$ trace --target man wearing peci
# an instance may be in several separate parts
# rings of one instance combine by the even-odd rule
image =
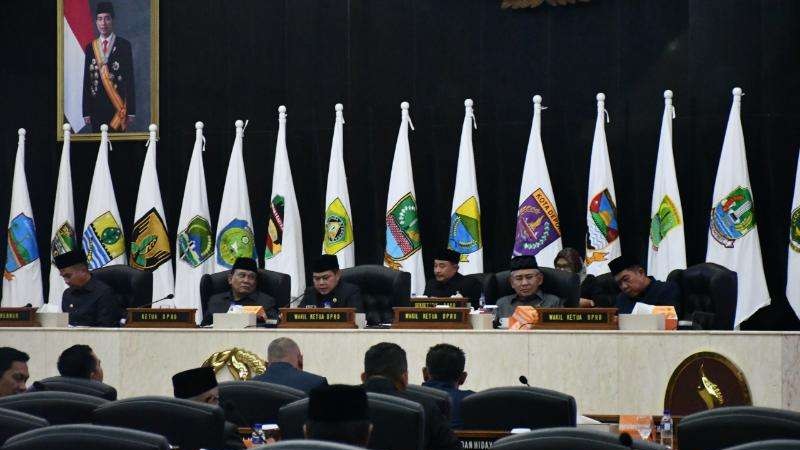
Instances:
[[[355,308],[358,313],[363,312],[363,303],[359,287],[340,280],[341,274],[336,256],[324,254],[318,257],[312,264],[312,274],[313,286],[306,289],[300,307]]]
[[[96,9],[95,23],[99,33],[99,37],[91,41],[85,49],[85,57],[83,83],[83,113],[85,124],[91,127],[93,132],[99,132],[102,124],[108,124],[110,131],[119,132],[127,131],[135,117],[136,110],[132,51],[130,42],[114,33],[114,8],[112,2],[99,2]]]
[[[209,299],[201,326],[213,324],[213,313],[226,313],[233,309],[245,306],[262,306],[267,318],[274,319],[278,317],[278,313],[276,300],[271,296],[258,290],[258,269],[256,261],[252,258],[240,257],[235,260],[227,279],[231,289],[225,292],[213,295]]]
[[[54,257],[54,262],[68,287],[62,295],[62,311],[69,314],[69,325],[76,326],[118,327],[124,314],[122,302],[119,297],[110,286],[92,276],[88,268],[85,252],[81,250],[73,250]]]
[[[501,298],[497,300],[496,319],[509,318],[514,312],[517,306],[529,306],[545,308],[561,307],[565,304],[562,299],[552,294],[544,292],[540,288],[543,282],[543,275],[539,269],[534,256],[517,256],[512,259],[510,266],[510,272],[509,281],[515,293]]]
[[[438,251],[434,258],[434,264],[433,268],[434,278],[427,281],[425,288],[424,295],[431,297],[448,297],[459,294],[463,297],[469,299],[473,307],[478,308],[482,289],[480,282],[472,278],[466,277],[458,272],[461,254],[449,248],[445,248]]]
[[[621,291],[617,296],[616,305],[619,314],[630,314],[634,308],[636,303],[641,303],[660,306],[673,306],[680,318],[680,288],[676,283],[668,281],[664,282],[657,280],[652,276],[648,276],[642,266],[637,260],[623,256],[621,256],[609,262],[609,268]]]

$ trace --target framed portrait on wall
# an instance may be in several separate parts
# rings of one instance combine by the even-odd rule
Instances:
[[[100,140],[100,126],[107,123],[111,140],[143,140],[149,138],[148,127],[151,123],[158,124],[159,0],[57,0],[57,69],[57,136],[63,140],[62,125],[69,122],[73,130],[72,140]]]

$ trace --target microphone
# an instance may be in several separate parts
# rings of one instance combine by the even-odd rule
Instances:
[[[174,294],[168,294],[168,295],[160,299],[151,302],[138,307],[141,308],[148,308],[155,304],[159,303],[166,300],[172,299],[174,298]]]
[[[301,301],[306,295],[307,290],[303,292],[303,293],[293,299],[289,301],[289,307],[294,308],[299,308],[300,306]]]
[[[526,386],[530,387],[527,377],[523,375],[520,375],[519,379],[520,383]]]

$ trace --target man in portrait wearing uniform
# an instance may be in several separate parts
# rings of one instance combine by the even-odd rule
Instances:
[[[130,42],[114,33],[114,10],[112,2],[101,2],[97,4],[95,19],[99,37],[91,41],[85,49],[85,56],[83,86],[83,113],[85,124],[91,127],[94,132],[99,132],[102,124],[108,124],[111,131],[120,132],[127,131],[134,119],[136,110],[134,84],[132,51]]]
[[[446,248],[438,251],[434,257],[434,264],[433,268],[434,278],[427,281],[425,288],[424,295],[431,297],[448,297],[461,294],[461,296],[469,299],[473,307],[478,308],[482,289],[480,282],[474,279],[466,277],[458,272],[459,268],[460,254],[452,249]]]
[[[81,250],[73,250],[54,257],[54,262],[68,287],[64,292],[62,298],[62,311],[69,314],[69,324],[75,326],[118,327],[123,316],[123,310],[120,298],[110,286],[92,276],[88,268],[85,252]]]
[[[213,323],[213,313],[227,313],[233,308],[245,306],[261,306],[264,310],[266,318],[277,319],[278,315],[277,302],[273,297],[257,289],[258,285],[258,269],[256,261],[251,258],[241,257],[236,259],[227,279],[231,290],[210,296],[202,324],[207,325]]]
[[[359,287],[340,280],[341,274],[336,256],[324,254],[317,258],[312,264],[312,274],[313,286],[306,289],[300,307],[319,307],[334,308],[343,307],[355,308],[358,313],[363,312],[363,303]]]
[[[535,256],[518,256],[511,259],[509,281],[515,293],[507,296],[502,297],[497,300],[496,318],[500,319],[510,317],[518,306],[529,306],[547,308],[562,307],[564,303],[563,299],[543,291],[539,288],[543,282],[543,275],[539,269]]]

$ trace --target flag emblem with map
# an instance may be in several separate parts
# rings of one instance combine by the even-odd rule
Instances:
[[[35,228],[34,223],[32,218],[20,213],[9,224],[7,237],[8,249],[5,270],[10,273],[15,271],[39,258],[38,247],[36,241]]]
[[[595,195],[590,204],[589,209],[592,220],[589,225],[587,240],[590,249],[595,250],[601,250],[616,240],[619,234],[615,206],[608,189],[604,189],[603,191]]]
[[[194,216],[189,222],[186,228],[178,234],[178,251],[179,259],[194,268],[199,266],[213,254],[214,250],[214,239],[209,222],[204,217],[198,216]]]
[[[541,188],[538,188],[519,205],[514,249],[513,252],[514,256],[527,255],[535,255],[541,250],[561,237],[558,217],[555,207]]]
[[[132,232],[131,249],[129,260],[130,266],[139,270],[153,271],[161,265],[169,260],[171,255],[171,250],[165,226],[161,217],[154,207],[145,213],[134,225]]]
[[[390,267],[397,268],[402,267],[398,262],[406,259],[417,251],[421,246],[420,234],[418,229],[417,210],[416,202],[411,193],[406,193],[389,211],[386,217],[386,255],[385,260]]]
[[[91,270],[102,267],[114,259],[124,254],[125,250],[125,246],[122,231],[111,212],[106,211],[95,219],[86,227],[83,237],[83,247],[86,252],[88,265]]]
[[[240,257],[256,258],[253,231],[246,220],[238,219],[234,219],[225,226],[219,235],[217,258],[217,263],[224,267],[230,269],[233,265],[236,259]]]
[[[324,249],[326,254],[335,254],[349,245],[353,242],[353,238],[352,223],[345,207],[341,200],[337,197],[331,202],[326,211],[325,225],[326,229],[325,232]]]
[[[756,224],[753,210],[752,196],[749,189],[741,186],[738,186],[716,205],[711,212],[711,234],[715,240],[727,248],[733,248],[735,240],[741,238],[754,228]]]
[[[657,250],[661,242],[666,236],[668,232],[681,224],[680,214],[672,199],[666,194],[660,204],[657,213],[651,218],[650,235],[650,239],[654,250]]]
[[[54,236],[51,242],[51,254],[54,259],[57,256],[73,250],[75,249],[75,231],[69,222],[64,222],[59,227],[54,234]]]
[[[284,226],[284,216],[285,200],[283,196],[276,195],[272,200],[270,207],[270,215],[268,219],[265,255],[265,259],[271,259],[281,252]]]
[[[461,254],[462,263],[467,260],[466,254],[474,253],[481,248],[480,212],[477,200],[475,196],[471,196],[457,207],[451,217],[451,221],[448,245],[449,248]]]

